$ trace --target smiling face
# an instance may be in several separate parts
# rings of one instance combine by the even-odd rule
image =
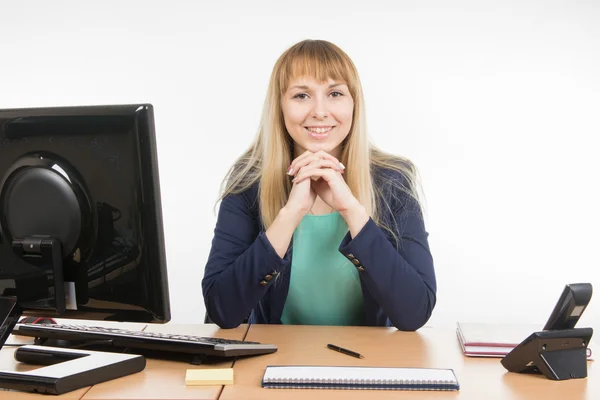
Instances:
[[[324,82],[319,82],[313,78],[302,77],[292,80],[281,99],[281,105],[285,124],[287,131],[294,141],[294,158],[307,150],[313,152],[324,150],[339,159],[340,153],[340,145],[348,135],[352,126],[354,102],[346,83],[330,79]]]

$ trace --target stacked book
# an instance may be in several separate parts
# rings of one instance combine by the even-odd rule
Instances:
[[[465,356],[486,357],[503,357],[532,333],[543,330],[538,325],[477,323],[458,322],[456,331],[458,340],[463,352]],[[592,351],[589,345],[587,350],[588,360],[592,360]]]

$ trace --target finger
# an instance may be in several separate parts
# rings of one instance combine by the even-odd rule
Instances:
[[[306,171],[310,169],[320,169],[327,168],[335,170],[343,174],[343,170],[339,165],[330,160],[318,159],[313,161],[309,164],[305,166],[299,168],[299,170],[291,174],[291,176],[296,175],[302,171]],[[321,178],[317,177],[312,177],[315,181]]]
[[[294,170],[289,174],[292,175],[294,171],[298,171],[301,167],[308,164],[310,160],[323,159],[328,159],[337,164],[339,164],[342,169],[346,168],[338,159],[323,150],[320,150],[314,153],[309,151],[305,151],[302,155],[298,156],[292,163],[287,171]]]
[[[339,163],[335,163],[335,162],[329,159],[319,159],[317,160],[312,162],[304,168],[308,168],[309,167],[314,168],[318,168],[322,169],[325,168],[329,168],[337,171],[343,174],[343,170],[340,165]],[[320,179],[318,176],[311,176],[312,180],[316,181]]]
[[[343,170],[339,164],[340,163],[335,163],[334,161],[322,159],[319,159],[312,162],[305,167],[324,168],[329,168],[342,172]]]
[[[316,158],[316,157],[313,152],[307,151],[306,151],[292,161],[287,171],[287,175],[291,175],[295,172],[296,172],[302,167],[306,165]]]
[[[317,156],[313,153],[308,154],[304,155],[293,162],[289,169],[287,173],[291,176],[298,172],[301,168],[305,167],[308,165],[321,159],[321,158]]]
[[[319,150],[314,154],[320,158],[324,159],[328,159],[337,164],[343,169],[346,167],[335,157],[323,150]]]
[[[322,178],[328,182],[335,178],[335,175],[339,173],[330,168],[304,168],[299,171],[297,176],[291,182],[297,183],[301,182],[306,179],[311,178]]]
[[[286,173],[291,176],[295,175],[300,169],[312,163],[322,160],[330,161],[332,164],[328,166],[334,169],[342,171],[346,167],[334,157],[327,153],[322,150],[316,153],[305,153],[297,158],[292,164]]]
[[[341,175],[337,172],[329,168],[320,169],[316,168],[314,169],[309,169],[299,173],[299,175],[295,177],[292,181],[296,183],[299,183],[307,179],[311,179],[317,181],[322,178],[329,183],[333,180],[336,174]]]

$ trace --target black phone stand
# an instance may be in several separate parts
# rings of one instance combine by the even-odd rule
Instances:
[[[32,345],[26,345],[16,349],[15,356],[16,361],[46,366],[27,372],[5,371],[0,370],[0,387],[15,390],[58,395],[82,388],[142,371],[145,367],[146,361],[143,356],[127,354],[56,348]]]
[[[554,380],[562,380],[587,377],[587,347],[593,334],[593,328],[575,328],[577,329],[555,330],[534,332],[516,347],[501,360],[502,365],[510,372],[529,373],[541,373],[549,379]]]
[[[25,345],[15,350],[15,359],[20,362],[45,366],[31,371],[10,371],[0,370],[0,388],[51,394],[63,394],[77,389],[139,372],[145,369],[146,361],[144,357],[139,355],[59,348],[31,345]],[[0,350],[16,324],[21,314],[21,310],[15,297],[0,297]]]

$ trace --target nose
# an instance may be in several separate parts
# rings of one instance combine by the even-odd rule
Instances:
[[[324,101],[320,99],[317,99],[316,103],[315,101],[314,107],[312,111],[312,117],[318,119],[324,119],[328,117],[329,113],[327,109]]]

